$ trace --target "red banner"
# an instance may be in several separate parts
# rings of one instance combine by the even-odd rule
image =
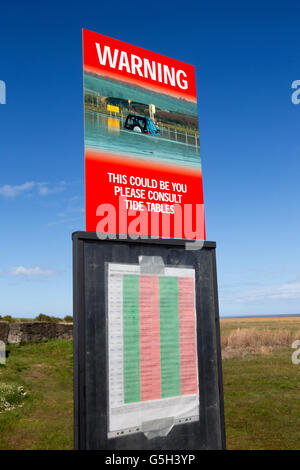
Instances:
[[[190,65],[96,33],[83,30],[85,129],[86,220],[86,231],[149,236],[156,236],[203,240],[205,236],[201,162],[200,156],[194,67]]]

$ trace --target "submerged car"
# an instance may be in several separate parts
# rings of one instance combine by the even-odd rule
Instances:
[[[157,127],[153,121],[153,120],[148,117],[143,116],[134,114],[129,114],[126,119],[125,121],[124,128],[139,133],[145,133],[149,135],[156,135],[160,134],[159,128]]]

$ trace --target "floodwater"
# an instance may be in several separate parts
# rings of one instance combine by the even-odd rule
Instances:
[[[141,157],[149,160],[166,162],[184,166],[201,168],[201,160],[198,146],[192,145],[158,136],[136,133],[123,128],[124,124],[120,118],[106,115],[87,110],[85,112],[85,146],[90,149],[129,154],[135,157]]]

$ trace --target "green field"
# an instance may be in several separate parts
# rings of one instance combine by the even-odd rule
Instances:
[[[0,450],[13,449],[73,449],[73,366],[72,341],[56,339],[41,343],[31,343],[9,346],[10,354],[7,360],[6,366],[0,366],[0,383],[11,384],[24,387],[27,395],[23,400],[23,406],[0,414]]]
[[[221,325],[223,349],[226,353],[223,362],[224,391],[227,449],[300,449],[300,365],[294,365],[291,361],[292,350],[290,346],[291,339],[297,337],[300,327],[300,317],[291,319],[245,320],[222,320]],[[2,412],[0,400],[0,450],[11,449],[73,449],[72,342],[68,340],[50,340],[45,342],[9,346],[10,353],[6,366],[0,366],[0,395],[7,393],[7,400],[11,405],[9,410]],[[18,396],[17,389],[22,386],[26,394]]]

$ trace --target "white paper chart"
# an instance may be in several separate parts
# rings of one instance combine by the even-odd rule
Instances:
[[[196,330],[195,295],[195,272],[193,268],[179,267],[165,267],[164,274],[142,274],[139,265],[108,263],[108,336],[109,418],[108,437],[114,437],[156,428],[161,428],[171,423],[176,424],[199,420],[199,399]]]

